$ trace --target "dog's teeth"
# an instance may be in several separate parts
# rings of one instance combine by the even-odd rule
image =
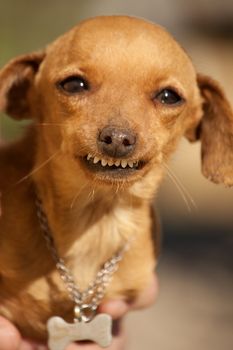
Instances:
[[[105,166],[109,163],[104,159],[101,160],[101,165],[104,166]]]
[[[121,163],[121,162],[122,161],[118,160],[114,163],[115,165],[115,166],[119,167]]]
[[[93,163],[96,164],[101,160],[97,157],[94,157]]]
[[[108,163],[109,166],[111,166],[115,163],[111,160],[109,160]]]
[[[133,161],[128,161],[128,164],[130,168],[133,168],[134,165]]]
[[[88,154],[87,156],[87,160],[90,160],[92,158],[91,154]]]
[[[123,168],[127,168],[126,167],[128,163],[126,160],[121,160],[121,165]]]

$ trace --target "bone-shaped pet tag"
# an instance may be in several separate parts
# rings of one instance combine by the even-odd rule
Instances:
[[[100,314],[96,316],[90,321],[86,322],[82,321],[73,323],[66,323],[62,318],[58,317],[53,317],[48,320],[47,327],[49,335],[49,339],[48,344],[50,350],[64,350],[71,343],[75,341],[89,340],[96,343],[103,348],[107,347],[111,344],[112,338],[111,329],[112,331],[112,320],[110,316],[106,314]]]

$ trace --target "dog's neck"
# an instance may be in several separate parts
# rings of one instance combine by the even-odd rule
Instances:
[[[136,228],[134,222],[136,222],[142,208],[149,205],[156,189],[154,185],[158,186],[162,171],[155,173],[146,175],[145,178],[132,185],[127,187],[122,184],[116,185],[105,185],[88,178],[82,170],[77,171],[77,165],[74,160],[74,165],[69,159],[69,164],[67,164],[67,156],[62,154],[62,152],[58,153],[44,166],[40,168],[40,164],[43,164],[54,152],[47,153],[43,150],[39,151],[34,169],[39,169],[33,176],[36,189],[41,199],[56,243],[59,251],[63,255],[70,251],[75,243],[80,240],[84,240],[86,236],[92,237],[93,240],[99,239],[108,240],[108,247],[112,245],[117,249],[122,244],[123,240],[128,238]]]
[[[74,243],[86,233],[93,234],[101,229],[105,224],[104,231],[113,229],[108,226],[107,217],[115,216],[120,207],[124,207],[129,205],[134,206],[134,201],[131,197],[131,203],[127,203],[127,197],[115,189],[94,183],[85,177],[85,174],[79,173],[75,176],[69,172],[64,164],[65,159],[60,155],[52,161],[52,166],[49,164],[35,174],[35,186],[41,199],[56,243],[61,254],[66,253]]]

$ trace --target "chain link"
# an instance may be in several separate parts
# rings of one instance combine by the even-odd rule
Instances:
[[[51,253],[52,257],[55,262],[57,269],[61,278],[62,279],[71,299],[80,310],[89,308],[93,312],[97,309],[105,294],[108,286],[111,281],[113,274],[117,271],[119,263],[123,259],[124,254],[129,248],[129,243],[127,243],[114,255],[108,260],[104,263],[103,268],[99,270],[93,282],[89,283],[87,289],[81,292],[75,282],[71,271],[67,268],[63,259],[59,257],[56,247],[48,222],[46,214],[44,213],[43,206],[41,201],[37,196],[36,201],[37,215],[43,235],[45,239],[48,248]],[[84,320],[89,320],[87,316]]]

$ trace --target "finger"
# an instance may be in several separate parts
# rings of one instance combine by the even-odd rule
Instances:
[[[4,318],[0,316],[0,338],[1,350],[18,350],[20,343],[21,339],[20,335],[18,331],[9,321]]]
[[[152,280],[150,284],[134,301],[128,301],[121,299],[111,300],[101,305],[100,304],[99,310],[100,312],[107,313],[111,315],[113,319],[118,319],[124,316],[128,311],[133,310],[140,309],[148,307],[154,303],[157,297],[158,293],[158,280],[156,275],[153,275],[153,276]]]
[[[80,343],[78,344],[71,344],[64,350],[101,350],[103,349],[96,344]],[[119,336],[113,338],[112,344],[108,347],[108,350],[122,350],[124,349],[125,339],[125,333],[122,332]]]
[[[20,344],[19,348],[16,350],[37,350],[36,346],[31,343],[30,343],[26,341],[22,341]]]
[[[19,348],[16,350],[48,350],[48,348],[44,345],[35,343],[31,341],[23,340],[20,344]]]
[[[118,320],[113,322],[113,337],[111,345],[108,348],[108,350],[122,350],[124,349],[125,339],[125,332],[121,321]],[[102,350],[102,348],[96,344],[95,343],[87,342],[81,342],[74,344],[75,343],[70,344],[65,350]]]
[[[126,301],[121,299],[117,299],[115,300],[111,300],[101,305],[100,304],[99,311],[101,313],[106,313],[110,315],[114,320],[122,318],[122,316],[123,316],[129,311],[130,307],[129,303]]]
[[[153,277],[151,282],[149,286],[130,304],[130,309],[132,310],[136,310],[148,307],[154,304],[155,300],[157,299],[159,287],[158,279],[156,273]]]

